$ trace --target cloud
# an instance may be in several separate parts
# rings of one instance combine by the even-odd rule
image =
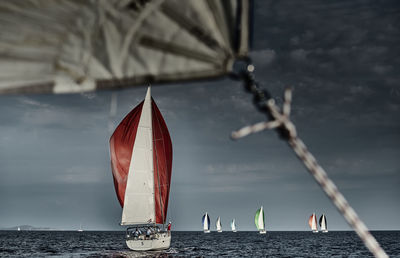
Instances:
[[[308,52],[303,49],[297,49],[295,50],[294,50],[290,52],[290,56],[294,61],[301,62],[305,62],[307,60],[307,56]]]
[[[252,59],[254,59],[257,64],[264,65],[268,65],[274,62],[277,57],[276,51],[272,49],[263,49],[265,50],[256,51],[252,52],[251,55]]]
[[[54,180],[59,183],[66,184],[91,184],[101,182],[103,178],[101,173],[99,172],[101,171],[98,167],[82,166],[74,166],[68,168],[63,172],[59,171],[55,176]]]
[[[376,74],[383,75],[391,71],[392,71],[393,67],[389,65],[376,65],[372,67],[372,71],[376,73]]]

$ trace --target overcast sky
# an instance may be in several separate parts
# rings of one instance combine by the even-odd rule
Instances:
[[[285,86],[294,86],[294,95],[292,116],[300,136],[370,229],[400,230],[400,159],[400,36],[398,26],[400,22],[400,7],[398,1],[259,1],[255,2],[253,50],[251,55],[256,66],[256,75],[261,84],[280,100]],[[330,230],[349,230],[345,221],[290,149],[273,131],[267,131],[236,141],[229,140],[230,131],[266,119],[252,107],[251,96],[244,92],[241,83],[227,79],[209,82],[183,83],[153,87],[152,94],[165,119],[171,135],[174,153],[170,202],[168,214],[176,230],[201,230],[201,216],[207,211],[213,222],[221,215],[223,229],[228,230],[230,219],[235,218],[239,230],[255,230],[254,213],[262,204],[265,209],[267,230],[308,230],[307,221],[312,212],[326,214]],[[111,92],[68,95],[0,96],[0,228],[24,224],[61,229],[77,229],[82,222],[83,229],[108,230],[120,229],[121,210],[114,191],[109,159],[108,142],[110,136],[108,122],[116,124],[145,97],[146,88],[119,91],[117,116],[109,117]]]

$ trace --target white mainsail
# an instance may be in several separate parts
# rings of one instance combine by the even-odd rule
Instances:
[[[153,156],[152,128],[151,105],[151,90],[149,86],[147,91],[140,118],[135,141],[133,148],[129,170],[123,208],[121,225],[129,225],[155,223],[154,183]]]
[[[216,222],[216,226],[217,232],[222,232],[222,229],[221,220],[219,216]]]
[[[312,232],[316,233],[318,232],[317,225],[316,216],[314,212],[310,217],[309,221],[309,225],[311,228]]]
[[[328,232],[327,228],[327,224],[326,217],[323,213],[322,216],[321,216],[319,221],[320,223],[320,227],[322,232],[324,233]]]
[[[210,233],[210,227],[209,223],[210,219],[208,214],[207,211],[203,217],[203,228],[204,232],[208,233],[209,231]]]
[[[236,230],[236,226],[235,219],[233,219],[231,223],[231,228],[233,232],[234,232],[238,231]]]

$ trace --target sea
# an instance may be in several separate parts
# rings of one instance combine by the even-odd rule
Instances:
[[[373,257],[354,232],[346,231],[331,231],[327,233],[298,232],[292,231],[288,232],[276,231],[261,235],[256,232],[226,232],[218,233],[214,232],[208,233],[183,231],[179,232],[173,231],[171,246],[168,250],[163,251],[141,252],[130,251],[125,244],[125,232],[119,231],[86,231],[82,232],[64,231],[0,231],[0,257]],[[372,233],[390,257],[400,257],[400,231],[374,231]]]

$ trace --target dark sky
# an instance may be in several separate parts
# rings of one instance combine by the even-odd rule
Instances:
[[[280,104],[283,90],[287,85],[294,88],[292,118],[301,137],[370,229],[400,230],[400,159],[400,35],[398,27],[400,23],[400,6],[398,1],[260,1],[255,1],[253,50],[251,56],[256,66],[256,75],[262,86],[272,92]],[[266,230],[308,230],[306,222],[311,213],[326,213],[330,230],[347,230],[347,224],[289,148],[273,131],[265,131],[234,142],[229,139],[230,131],[265,119],[252,107],[251,96],[244,92],[241,83],[227,79],[209,82],[183,83],[153,87],[152,92],[169,128],[174,148],[173,173],[168,216],[173,222],[176,230],[200,230],[202,213],[208,211],[214,224],[217,216],[221,216],[223,229],[227,230],[230,219],[235,218],[239,230],[255,230],[254,213],[262,204],[266,211]],[[146,88],[119,91],[117,116],[109,117],[111,92],[69,95],[0,96],[0,228],[24,224],[61,229],[77,229],[81,222],[84,229],[120,229],[121,210],[114,191],[108,151],[108,122],[116,124],[144,98]]]

